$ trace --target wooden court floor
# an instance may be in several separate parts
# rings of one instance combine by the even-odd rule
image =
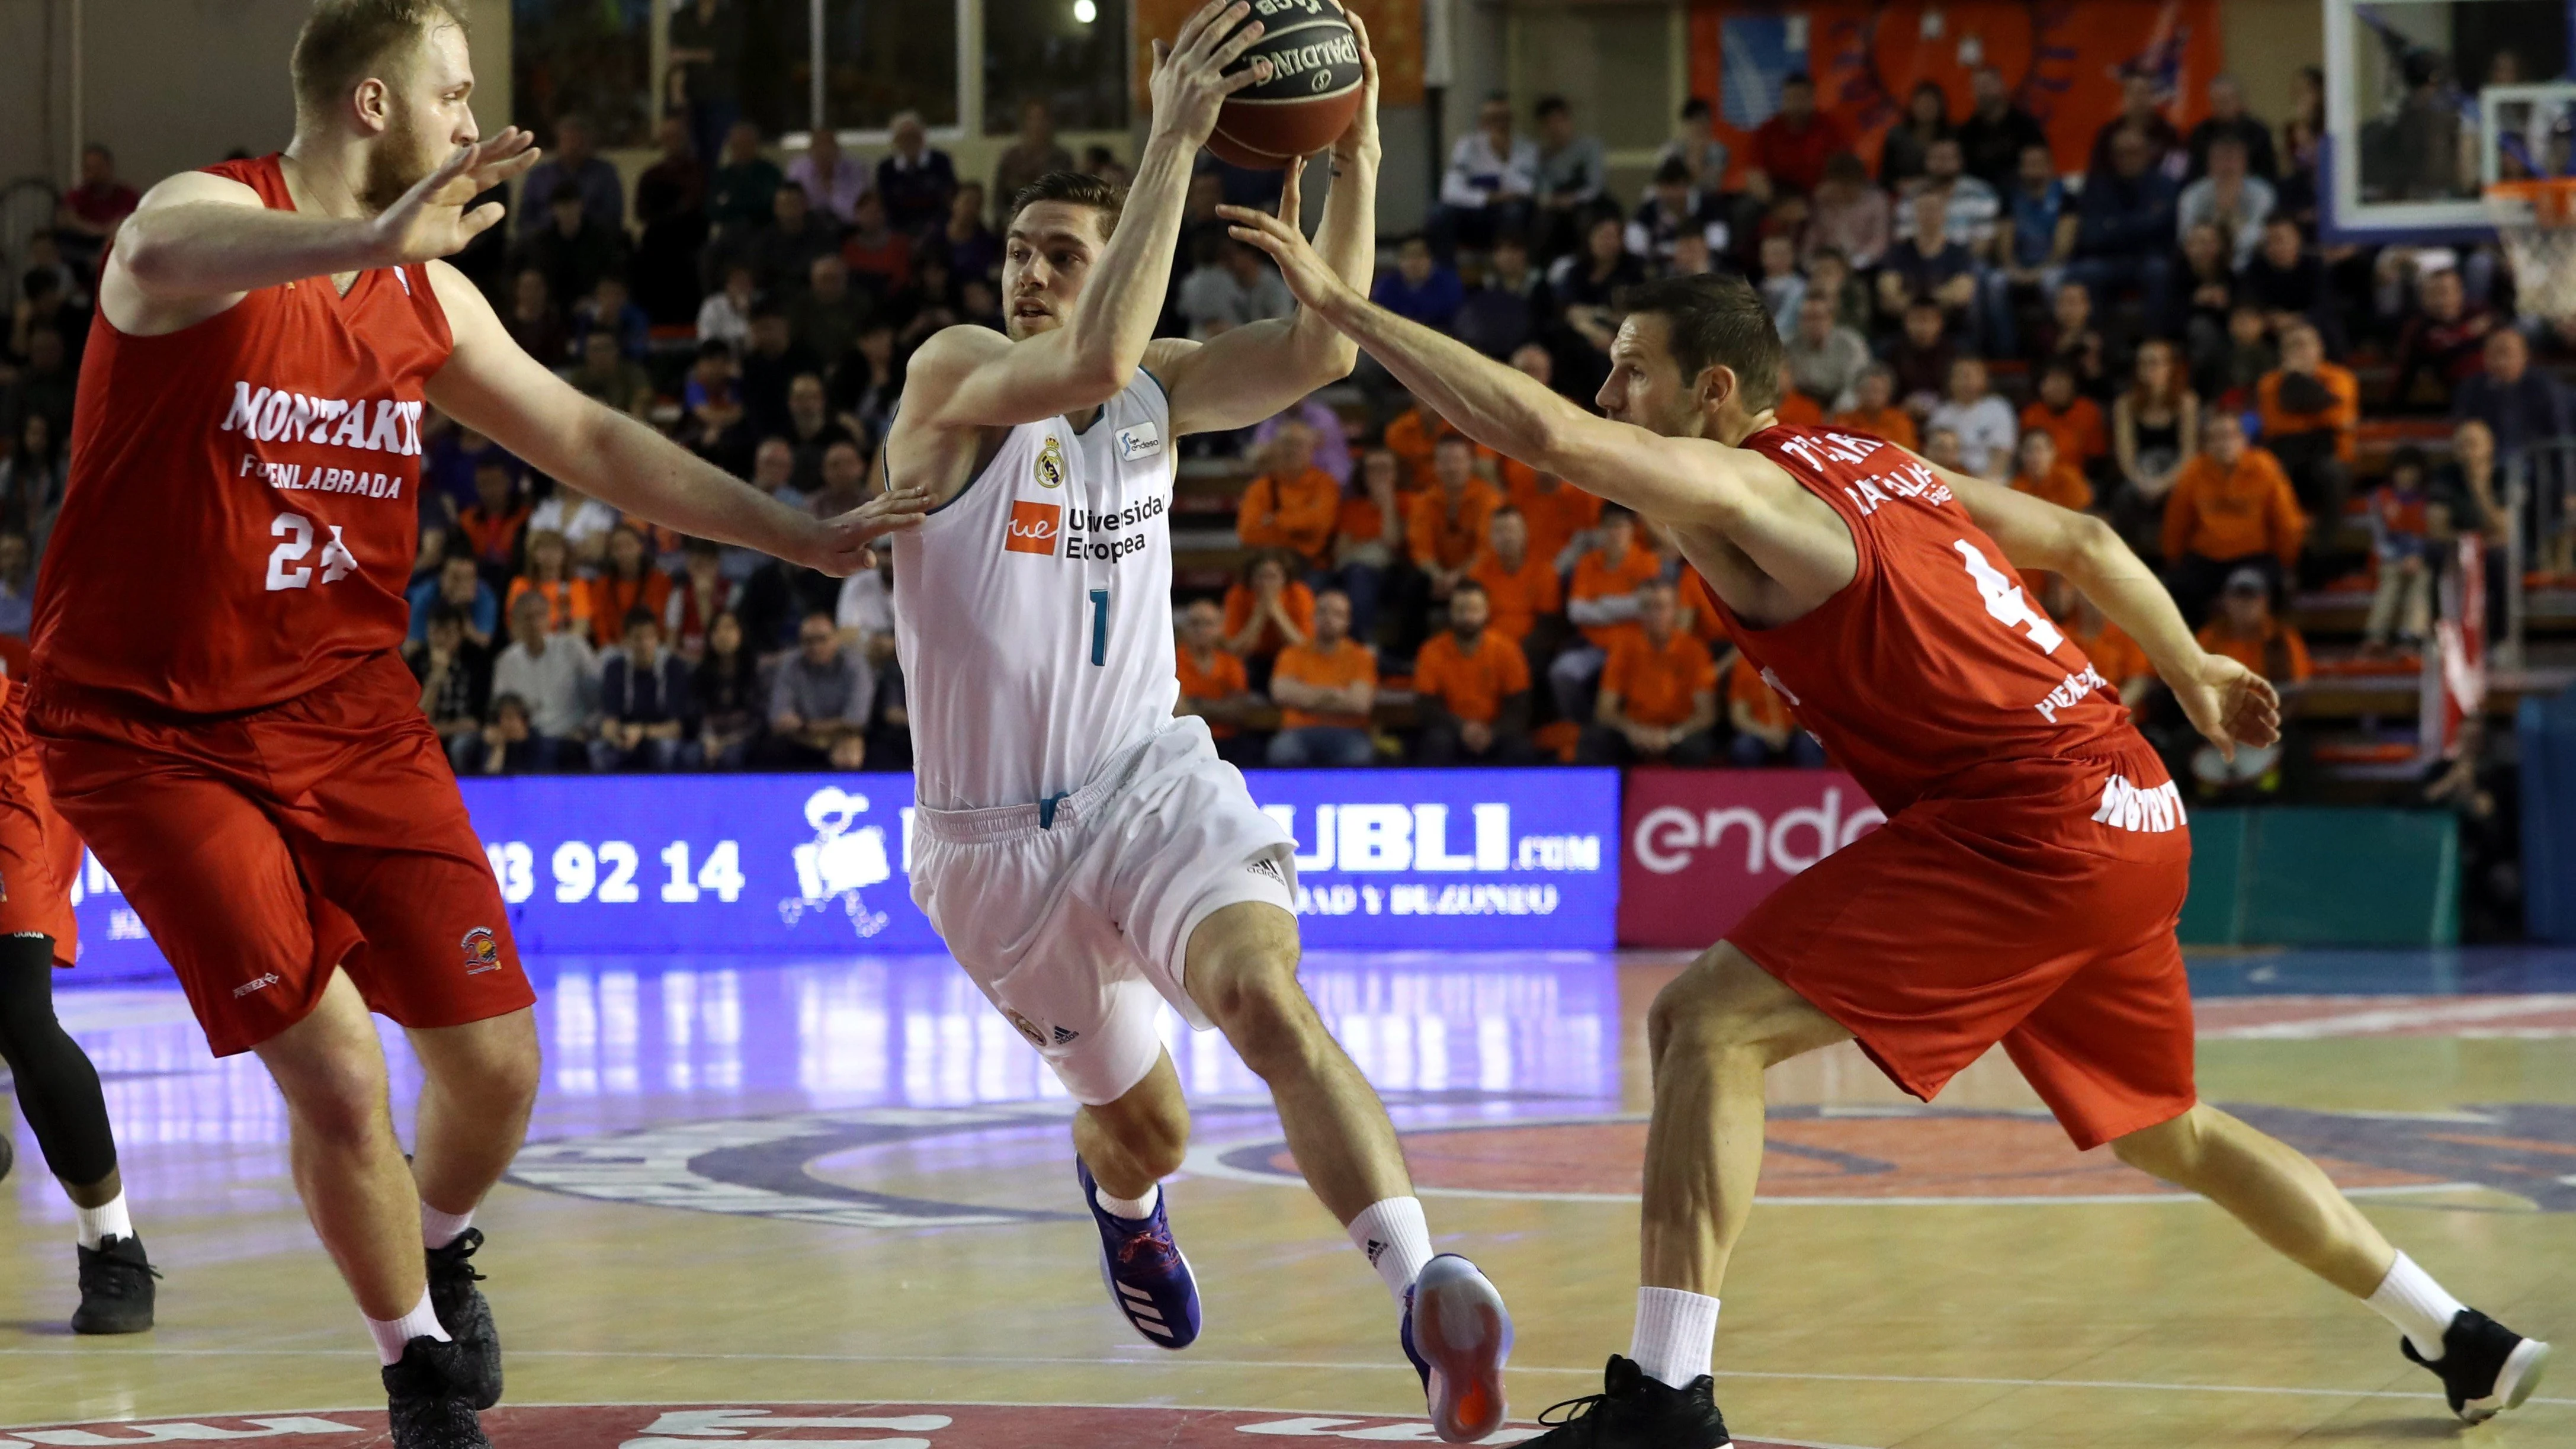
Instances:
[[[1174,1055],[1201,1105],[1200,1145],[1170,1199],[1206,1297],[1206,1335],[1178,1356],[1139,1342],[1106,1304],[1072,1180],[1063,1101],[1016,1038],[941,960],[672,965],[648,960],[551,961],[540,978],[548,1080],[528,1152],[481,1212],[487,1285],[508,1350],[509,1398],[486,1422],[501,1449],[675,1449],[727,1440],[924,1449],[1428,1441],[1383,1290],[1296,1180],[1256,1084],[1212,1039],[1180,1040]],[[2377,1317],[2270,1256],[2219,1212],[2068,1147],[2000,1056],[1979,1064],[1931,1110],[1911,1106],[1847,1049],[1777,1070],[1766,1194],[1729,1284],[1718,1344],[1719,1397],[1741,1442],[1919,1449],[2332,1445],[2576,1446],[2576,1368],[2515,1416],[2462,1431]],[[106,1075],[139,1230],[165,1272],[157,1331],[126,1340],[75,1340],[69,1216],[19,1123],[20,1168],[0,1189],[0,1426],[0,1449],[138,1442],[361,1446],[381,1438],[381,1398],[364,1336],[287,1182],[281,1111],[253,1063],[209,1060],[173,990],[66,991],[61,1008]],[[1310,962],[1309,986],[1403,1125],[1441,1247],[1475,1256],[1510,1297],[1520,1330],[1511,1383],[1516,1421],[1598,1386],[1602,1358],[1628,1343],[1643,1106],[1642,1015],[1672,964],[1656,957],[1334,957]],[[2325,1159],[2390,1234],[2464,1298],[2523,1330],[2576,1346],[2576,994],[2228,999],[2202,1003],[2202,1090]]]

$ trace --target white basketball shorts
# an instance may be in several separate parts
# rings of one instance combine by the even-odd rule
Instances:
[[[1090,1106],[1113,1102],[1145,1078],[1162,1054],[1157,1008],[1166,1001],[1197,1031],[1212,1025],[1184,988],[1183,975],[1190,935],[1210,914],[1229,905],[1258,900],[1294,912],[1294,838],[1254,805],[1239,770],[1219,759],[1202,720],[1183,718],[1109,761],[1090,783],[1054,804],[961,811],[918,810],[910,877],[913,896],[972,980],[1038,1050],[1075,1099]]]

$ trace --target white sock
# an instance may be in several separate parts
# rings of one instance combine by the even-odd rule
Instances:
[[[1712,1370],[1714,1341],[1721,1300],[1687,1291],[1641,1286],[1629,1357],[1650,1377],[1672,1388],[1685,1388]]]
[[[93,1209],[75,1206],[76,1228],[79,1246],[96,1251],[107,1237],[133,1238],[134,1234],[127,1210],[125,1195],[121,1192],[109,1202]]]
[[[449,1246],[471,1225],[475,1210],[470,1208],[462,1214],[451,1214],[440,1211],[424,1201],[419,1207],[425,1248],[433,1250]]]
[[[390,1366],[400,1360],[409,1341],[424,1336],[441,1342],[450,1341],[450,1335],[440,1324],[425,1286],[419,1304],[405,1316],[391,1320],[364,1319],[376,1344],[382,1364]]]
[[[2400,1251],[2380,1286],[2364,1301],[2401,1330],[2421,1356],[2428,1361],[2438,1361],[2445,1352],[2444,1331],[2465,1306],[2447,1292],[2407,1255]]]
[[[1143,1196],[1134,1200],[1117,1198],[1095,1185],[1093,1198],[1101,1209],[1115,1217],[1132,1221],[1142,1221],[1151,1217],[1160,1201],[1160,1184],[1150,1185]]]
[[[1365,1254],[1400,1307],[1420,1273],[1434,1255],[1423,1210],[1417,1198],[1409,1196],[1383,1200],[1363,1210],[1346,1228],[1351,1240]]]

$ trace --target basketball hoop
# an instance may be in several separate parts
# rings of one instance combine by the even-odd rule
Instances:
[[[2486,206],[2512,263],[2520,308],[2555,322],[2576,319],[2576,176],[2494,182],[2485,188]]]

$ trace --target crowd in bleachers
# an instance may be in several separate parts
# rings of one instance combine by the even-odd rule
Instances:
[[[2060,175],[2048,131],[1986,70],[1966,98],[1923,85],[1870,165],[1800,76],[1738,156],[1693,100],[1639,196],[1616,195],[1605,150],[1563,100],[1490,101],[1452,150],[1427,227],[1389,242],[1374,297],[1584,401],[1601,383],[1627,288],[1656,276],[1732,268],[1756,281],[1786,341],[1781,418],[1872,431],[1952,467],[2107,517],[2162,570],[2205,641],[2290,682],[2313,667],[2291,613],[2305,591],[2366,591],[2370,651],[2419,646],[2451,532],[2501,533],[2505,461],[2576,428],[2550,366],[2576,356],[2576,328],[2520,316],[2493,250],[2320,247],[2315,232],[2320,95],[2312,72],[2282,125],[2255,118],[2223,77],[2187,135],[2166,118],[2177,102],[2139,75],[2078,176]],[[1280,764],[1555,760],[1817,765],[1819,752],[1729,647],[1704,583],[1639,519],[1469,441],[1364,358],[1355,378],[1254,429],[1193,444],[1180,523],[1232,516],[1228,549],[1192,533],[1175,610],[1183,710],[1206,716],[1232,758]],[[755,126],[670,119],[631,190],[577,115],[560,117],[500,226],[458,258],[522,345],[572,382],[788,503],[834,514],[868,496],[909,353],[941,326],[1000,325],[1000,229],[1013,191],[1051,169],[1126,179],[1107,148],[1071,155],[1036,101],[989,180],[963,177],[915,116],[897,117],[885,155],[854,156],[825,132],[783,165]],[[629,521],[432,413],[408,654],[459,770],[904,767],[909,751],[886,568],[846,582]],[[25,631],[29,579],[63,486],[65,441],[96,256],[134,197],[103,150],[28,256],[0,381],[0,632]],[[1162,331],[1202,338],[1294,307],[1266,260],[1226,237],[1219,202],[1260,200],[1277,180],[1208,163],[1192,187]],[[2142,658],[2057,580],[2027,580],[2150,721],[2158,705]],[[2363,411],[2453,420],[2431,450],[2362,459]],[[2535,567],[2569,566],[2564,536],[2537,539]]]

